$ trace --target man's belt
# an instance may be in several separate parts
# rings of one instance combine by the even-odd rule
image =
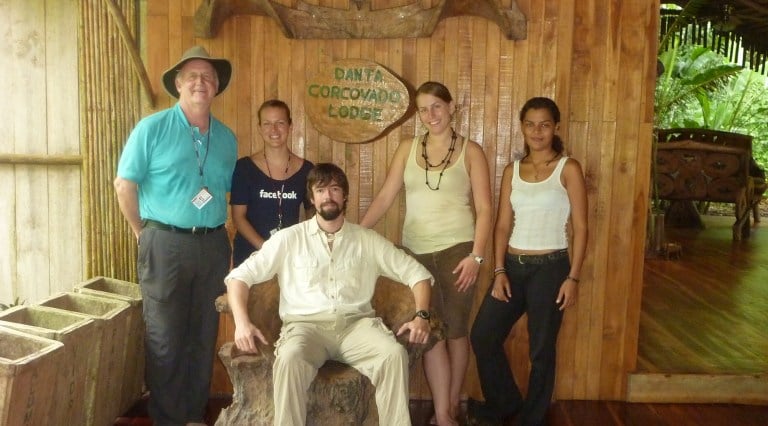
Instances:
[[[224,224],[214,227],[201,227],[196,226],[191,228],[183,228],[149,219],[143,221],[145,227],[153,228],[176,233],[199,235],[203,235],[220,230],[224,228]]]

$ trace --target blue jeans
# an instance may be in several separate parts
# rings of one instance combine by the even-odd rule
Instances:
[[[471,342],[475,354],[481,387],[486,403],[486,408],[500,417],[505,417],[520,411],[520,425],[543,425],[554,387],[556,358],[556,341],[562,318],[562,312],[555,302],[560,288],[571,268],[567,255],[554,259],[547,259],[541,263],[521,263],[517,257],[507,254],[505,261],[506,274],[509,280],[512,294],[509,302],[499,301],[490,295],[491,287],[483,301],[473,325],[471,333]],[[527,396],[524,400],[515,381],[504,350],[504,344],[513,326],[524,313],[528,314],[529,354],[531,365]]]

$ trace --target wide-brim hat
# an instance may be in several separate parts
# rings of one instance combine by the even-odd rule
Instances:
[[[201,46],[194,46],[186,51],[178,62],[163,73],[162,79],[163,85],[167,93],[175,98],[179,98],[179,93],[176,88],[175,81],[176,76],[179,71],[187,61],[195,59],[202,59],[211,63],[217,73],[218,81],[218,89],[216,96],[224,91],[228,86],[231,76],[232,68],[231,64],[227,59],[211,57],[205,49]]]

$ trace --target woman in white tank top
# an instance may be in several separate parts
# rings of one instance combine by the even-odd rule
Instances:
[[[557,133],[561,115],[556,104],[549,98],[531,98],[522,108],[520,116],[526,151],[525,157],[508,165],[503,174],[499,205],[494,232],[494,279],[475,319],[471,333],[471,338],[485,403],[469,400],[469,416],[498,422],[517,415],[517,425],[544,425],[555,382],[556,343],[563,310],[574,304],[587,242],[587,206],[586,187],[581,167],[577,161],[565,156],[563,144]],[[503,346],[513,326],[523,314],[527,314],[531,365],[527,395],[523,397],[516,384]],[[569,221],[573,232],[570,254],[566,226]]]

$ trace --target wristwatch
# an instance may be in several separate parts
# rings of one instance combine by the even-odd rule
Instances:
[[[468,257],[469,256],[472,257],[478,264],[482,264],[485,260],[484,257],[477,255],[473,253],[469,253]]]
[[[418,317],[423,319],[428,320],[431,318],[431,315],[429,311],[424,310],[420,310],[415,313],[414,318]]]

